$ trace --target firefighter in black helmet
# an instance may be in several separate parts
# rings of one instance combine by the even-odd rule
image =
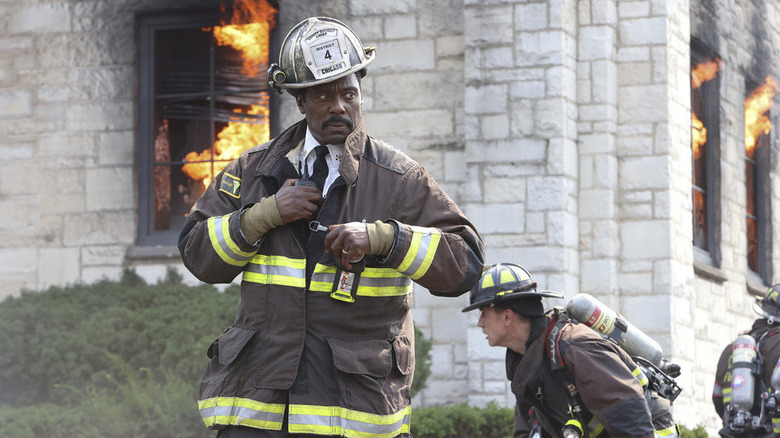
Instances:
[[[725,346],[719,359],[713,389],[712,400],[716,411],[723,421],[723,426],[719,433],[722,437],[738,437],[742,436],[759,437],[771,437],[780,435],[780,392],[780,371],[775,372],[780,356],[780,284],[775,284],[768,289],[762,297],[755,297],[754,309],[761,317],[755,320],[750,330],[742,333],[752,338],[753,342],[732,342]],[[733,367],[734,357],[748,352],[752,361],[749,368],[758,369],[758,376],[752,372],[735,375]],[[748,387],[751,382],[753,390],[746,394],[743,389]],[[768,397],[761,397],[762,393],[768,394]],[[735,394],[739,400],[733,400]]]
[[[643,388],[646,378],[634,361],[615,343],[606,339],[585,325],[577,323],[558,311],[544,313],[543,298],[564,298],[561,292],[539,291],[536,283],[527,271],[518,265],[501,263],[491,267],[484,272],[476,288],[471,292],[470,303],[463,311],[478,309],[481,313],[478,324],[485,334],[490,345],[506,347],[506,369],[516,401],[514,437],[541,437],[542,430],[548,435],[558,437],[606,437],[611,436],[654,437],[677,437],[678,433],[669,411],[669,404],[654,400],[649,406],[647,398],[654,395]]]

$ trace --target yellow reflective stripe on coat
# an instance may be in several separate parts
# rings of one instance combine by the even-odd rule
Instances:
[[[587,426],[589,433],[589,438],[594,438],[601,434],[605,429],[604,427],[595,416],[592,417]]]
[[[646,376],[642,370],[638,367],[634,369],[633,374],[635,376],[643,388],[648,384],[648,380]]]
[[[435,228],[427,228],[415,226],[411,226],[413,233],[410,248],[397,270],[408,276],[414,280],[418,279],[425,275],[431,264],[441,238],[441,231]]]
[[[322,406],[289,404],[289,433],[307,433],[325,435],[331,435],[355,438],[393,438],[400,434],[410,432],[411,406],[407,407],[397,413],[386,415],[373,414],[352,410],[337,406]]]
[[[257,254],[251,260],[244,270],[243,277],[244,281],[262,284],[288,286],[305,288],[305,271],[306,259],[294,259],[282,256],[270,256]]]
[[[210,240],[213,248],[222,260],[229,264],[236,266],[244,266],[253,256],[255,252],[247,252],[240,250],[237,244],[231,239],[229,229],[229,218],[235,213],[231,213],[225,216],[211,217],[207,220],[207,227]]]
[[[773,433],[778,434],[780,434],[780,418],[772,418],[773,432]]]
[[[243,426],[281,431],[284,418],[285,404],[273,404],[260,402],[249,399],[234,397],[217,397],[198,401],[198,405],[202,419],[207,427],[222,425]]]
[[[731,388],[730,386],[722,389],[723,403],[729,403],[731,400]]]
[[[356,294],[359,296],[382,297],[393,296],[401,296],[410,294],[413,289],[413,283],[409,278],[393,269],[387,268],[365,268],[361,274]],[[310,284],[310,290],[317,292],[326,292],[330,293],[333,289],[333,285],[337,269],[335,266],[329,266],[317,264],[314,270]]]
[[[675,438],[679,436],[679,435],[676,424],[667,428],[660,430],[655,430],[654,435],[659,438]]]

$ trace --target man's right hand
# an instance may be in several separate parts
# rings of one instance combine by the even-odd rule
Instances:
[[[300,219],[309,220],[313,219],[322,203],[323,199],[321,191],[317,187],[301,185],[295,186],[296,179],[287,179],[279,190],[275,195],[275,201],[281,217],[284,223],[289,223]]]

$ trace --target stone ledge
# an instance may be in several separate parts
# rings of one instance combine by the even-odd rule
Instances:
[[[718,268],[707,263],[695,260],[693,264],[694,271],[696,275],[703,278],[714,281],[719,284],[721,284],[727,280],[725,272]]]
[[[166,261],[175,260],[180,260],[181,258],[180,254],[176,246],[151,246],[145,247],[138,246],[128,247],[127,255],[126,256],[128,260],[162,260]]]

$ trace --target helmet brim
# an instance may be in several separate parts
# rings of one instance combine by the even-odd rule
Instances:
[[[463,308],[461,312],[467,312],[476,309],[493,305],[499,305],[503,303],[514,302],[524,300],[547,298],[553,298],[562,299],[566,296],[561,292],[553,291],[526,291],[524,292],[516,292],[484,299],[471,304]]]

